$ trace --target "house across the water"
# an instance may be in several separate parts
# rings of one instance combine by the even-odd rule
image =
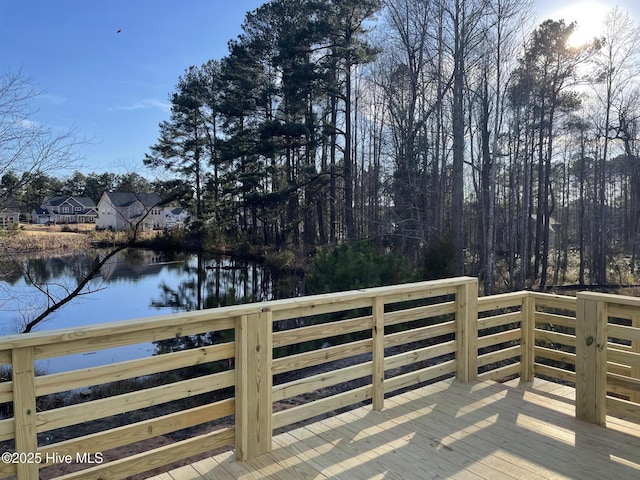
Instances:
[[[20,214],[20,210],[16,201],[11,197],[0,197],[0,227],[7,227],[15,223],[19,223]]]
[[[115,231],[121,231],[137,225],[142,231],[146,231],[183,226],[189,217],[188,211],[180,207],[162,205],[161,197],[155,193],[105,192],[98,203],[98,218],[95,226],[100,229],[109,229]]]
[[[81,223],[95,223],[97,216],[97,209],[94,201],[88,197],[60,196],[46,198],[40,207],[34,208],[31,213],[31,217],[32,223],[40,224],[53,223],[58,224]]]

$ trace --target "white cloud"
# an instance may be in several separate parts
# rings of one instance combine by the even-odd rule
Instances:
[[[67,102],[67,98],[61,95],[46,93],[42,93],[44,94],[39,95],[39,98],[44,101],[50,104],[55,105],[61,105]]]
[[[40,126],[40,123],[38,122],[27,119],[22,119],[17,122],[23,130],[28,130],[36,128]]]
[[[150,109],[155,108],[164,111],[169,111],[171,106],[168,102],[152,98],[148,98],[128,105],[122,105],[115,108],[117,110],[126,111],[130,111]]]

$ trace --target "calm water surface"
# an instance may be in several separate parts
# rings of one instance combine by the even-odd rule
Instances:
[[[260,301],[296,295],[298,287],[296,279],[276,279],[268,270],[253,262],[233,260],[227,257],[206,257],[199,255],[170,256],[147,250],[123,251],[102,269],[102,277],[91,282],[90,293],[74,300],[54,313],[34,330],[41,331],[63,328],[80,328],[86,325],[190,311],[251,301]],[[91,259],[86,255],[71,254],[65,255],[26,257],[13,262],[4,262],[0,285],[0,335],[17,334],[26,323],[47,306],[46,295],[32,286],[29,277],[34,278],[50,292],[59,293],[65,288],[73,286],[78,273]],[[105,364],[153,355],[156,347],[151,343],[141,344],[40,361],[38,367],[50,373]]]

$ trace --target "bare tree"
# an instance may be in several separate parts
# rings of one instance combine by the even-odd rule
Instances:
[[[488,6],[485,18],[486,32],[483,40],[486,52],[480,64],[480,86],[477,90],[479,99],[480,162],[478,169],[480,177],[479,185],[480,195],[479,243],[481,248],[480,255],[483,267],[484,291],[486,295],[492,294],[494,286],[496,242],[496,177],[499,164],[507,154],[501,141],[506,135],[504,126],[507,107],[508,73],[513,66],[516,51],[519,46],[519,36],[526,24],[525,20],[531,9],[530,0],[494,0]]]
[[[464,206],[465,199],[464,178],[464,167],[466,143],[465,135],[469,126],[465,109],[466,88],[468,69],[476,62],[481,55],[478,48],[485,36],[487,26],[484,21],[490,0],[445,0],[443,3],[448,21],[447,29],[452,47],[451,54],[451,60],[453,64],[453,78],[451,111],[452,121],[452,149],[451,198],[451,232],[452,242],[455,253],[453,261],[453,274],[463,276],[465,267],[465,258],[464,253],[465,243]]]
[[[42,174],[77,168],[78,158],[76,148],[81,143],[73,129],[61,132],[56,131],[33,120],[34,112],[31,107],[31,102],[44,92],[36,89],[31,79],[19,73],[0,73],[0,177],[10,172],[17,174],[18,182],[13,184],[11,190],[17,190],[23,188],[35,177]],[[4,196],[10,196],[14,191],[6,191]]]
[[[596,256],[596,282],[603,284],[607,284],[607,267],[609,228],[608,222],[606,193],[607,187],[607,169],[612,140],[626,137],[621,129],[622,123],[615,124],[614,104],[619,104],[627,92],[636,87],[634,82],[640,67],[640,58],[637,53],[640,42],[640,31],[629,15],[616,7],[606,17],[604,23],[604,37],[602,41],[602,47],[594,60],[596,67],[596,77],[593,86],[596,99],[602,110],[602,118],[599,125],[599,135],[603,140],[602,152],[595,165],[599,180],[596,186],[598,193]]]
[[[28,333],[52,314],[76,298],[93,293],[102,288],[101,284],[93,287],[90,283],[101,275],[101,269],[113,258],[119,253],[132,246],[136,243],[145,227],[146,220],[153,210],[171,202],[174,197],[166,198],[159,202],[149,203],[146,199],[147,195],[141,195],[133,194],[138,197],[135,201],[140,205],[135,209],[138,214],[130,218],[126,217],[120,212],[116,213],[124,220],[127,227],[119,241],[114,243],[113,247],[105,252],[96,251],[92,254],[93,258],[84,268],[76,272],[76,278],[74,283],[70,285],[57,284],[55,290],[46,282],[38,281],[29,270],[25,270],[25,276],[37,291],[43,295],[47,302],[47,307],[40,312],[34,315],[32,319],[26,321],[22,333]]]

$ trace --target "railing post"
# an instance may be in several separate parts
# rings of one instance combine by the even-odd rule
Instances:
[[[267,310],[260,313],[240,316],[236,321],[235,337],[236,351],[236,387],[235,392],[236,412],[235,416],[236,430],[236,456],[238,460],[247,460],[271,451],[272,445],[272,312]]]
[[[608,318],[606,302],[599,300],[596,294],[581,292],[577,294],[576,325],[576,417],[587,422],[606,426],[607,363],[607,330]]]
[[[372,335],[373,339],[372,368],[372,399],[373,409],[379,411],[383,409],[384,405],[384,378],[385,374],[384,361],[384,301],[382,297],[374,297],[372,305],[373,324]]]
[[[16,453],[36,454],[38,448],[36,414],[35,375],[35,367],[34,363],[35,355],[33,347],[25,347],[12,350],[12,357],[13,403],[15,428],[15,443]],[[37,462],[16,462],[17,476],[18,480],[37,480],[40,476]]]
[[[521,355],[521,380],[525,382],[529,382],[533,381],[534,377],[535,347],[535,298],[533,293],[528,292],[522,302],[521,313],[522,316],[521,325],[522,336],[521,345],[522,350]]]
[[[478,352],[477,343],[478,332],[477,325],[477,320],[478,314],[477,310],[478,288],[477,279],[473,279],[457,287],[456,295],[456,323],[457,327],[456,334],[456,353],[457,367],[456,378],[462,382],[470,382],[476,379],[477,375]]]
[[[632,323],[632,327],[635,329],[640,329],[640,314],[634,314],[631,319]],[[631,378],[640,379],[640,366],[635,365],[631,367]],[[640,353],[640,341],[636,340],[632,340],[631,345],[631,351],[636,354]],[[640,403],[640,392],[636,391],[632,391],[630,395],[630,401],[637,403]]]

